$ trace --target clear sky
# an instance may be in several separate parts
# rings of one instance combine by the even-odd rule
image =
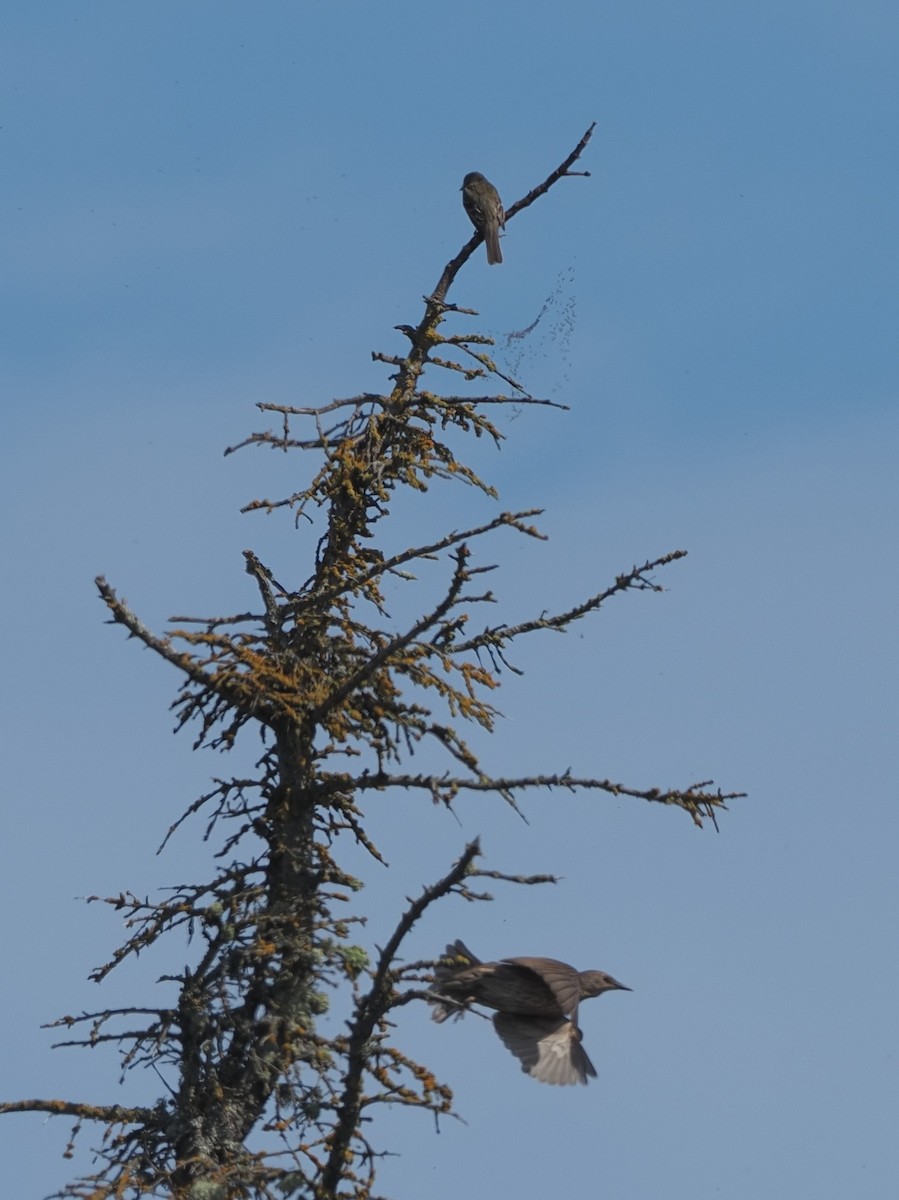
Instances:
[[[526,677],[505,676],[497,737],[478,746],[496,771],[572,770],[649,788],[705,781],[751,793],[712,829],[697,831],[684,814],[598,796],[532,795],[525,824],[494,798],[460,803],[456,819],[419,798],[372,797],[367,813],[391,870],[367,868],[370,942],[384,942],[409,894],[444,872],[469,838],[481,834],[488,868],[563,874],[553,889],[498,888],[493,905],[444,904],[416,929],[408,953],[428,957],[458,935],[483,957],[542,953],[610,972],[635,989],[584,1005],[585,1043],[600,1072],[588,1089],[550,1089],[525,1078],[484,1021],[434,1026],[423,1011],[402,1011],[398,1037],[454,1088],[464,1125],[397,1111],[382,1119],[382,1192],[402,1197],[601,1195],[619,1200],[831,1200],[899,1195],[897,992],[897,519],[899,515],[897,334],[899,7],[885,0],[485,3],[244,2],[12,3],[4,11],[0,52],[2,490],[4,675],[2,1094],[127,1102],[157,1095],[156,1077],[119,1079],[112,1055],[51,1049],[43,1023],[63,1013],[144,1001],[159,974],[182,967],[182,948],[146,959],[99,989],[85,977],[125,936],[117,915],[82,898],[160,888],[206,872],[199,823],[153,853],[173,818],[231,764],[190,752],[190,736],[170,737],[175,673],[106,624],[91,580],[102,572],[156,630],[172,615],[238,612],[256,599],[240,553],[250,545],[289,584],[306,578],[314,540],[285,516],[240,516],[241,504],[303,486],[313,462],[222,448],[267,425],[256,401],[309,404],[389,385],[370,351],[402,352],[395,324],[415,321],[445,262],[471,234],[458,191],[467,170],[483,170],[510,204],[547,175],[596,119],[585,179],[568,180],[508,226],[501,268],[474,257],[451,294],[500,339],[498,355],[535,390],[572,408],[503,413],[503,451],[478,446],[475,463],[499,486],[502,507],[544,506],[547,545],[502,536],[480,550],[501,603],[489,618],[514,620],[597,591],[630,565],[681,547],[690,557],[659,575],[665,594],[625,596],[563,637],[533,638],[514,659]],[[28,1115],[0,1119],[0,1155],[7,1194],[36,1200],[73,1175],[61,1155],[70,1123]],[[401,544],[494,511],[462,488],[436,488],[420,509],[401,504],[390,535]],[[509,349],[504,337],[531,324],[550,299],[536,333]]]

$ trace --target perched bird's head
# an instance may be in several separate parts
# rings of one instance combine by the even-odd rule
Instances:
[[[633,990],[616,980],[610,975],[604,972],[596,970],[579,972],[581,998],[584,999],[597,996],[608,990]]]

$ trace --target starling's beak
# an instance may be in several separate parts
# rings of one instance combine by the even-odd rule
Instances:
[[[622,984],[615,980],[610,980],[613,984],[615,989],[619,990],[623,990],[632,991],[632,989],[626,985]]]

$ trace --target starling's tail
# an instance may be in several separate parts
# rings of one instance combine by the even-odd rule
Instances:
[[[453,944],[447,944],[445,952],[434,972],[434,990],[439,996],[442,986],[460,970],[479,965],[481,961],[470,952],[461,940],[457,939]],[[443,1000],[436,997],[429,1002],[433,1005],[432,1019],[440,1024],[451,1016],[459,1017],[464,1014],[465,1009],[463,1005],[452,999]]]
[[[457,939],[454,943],[447,945],[444,957],[453,961],[446,964],[448,969],[455,970],[465,967],[480,965],[481,960],[471,953],[461,940]]]

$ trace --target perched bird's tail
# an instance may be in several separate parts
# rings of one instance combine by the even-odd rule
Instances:
[[[487,259],[488,265],[501,264],[503,260],[500,244],[498,225],[493,222],[488,222],[484,231]]]

